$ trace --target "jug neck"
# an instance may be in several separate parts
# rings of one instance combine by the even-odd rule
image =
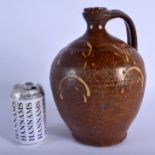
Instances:
[[[83,14],[85,21],[86,19],[87,27],[87,32],[93,33],[93,32],[97,33],[95,32],[101,32],[101,29],[103,34],[105,32],[106,33],[105,27],[106,23],[108,20],[110,15],[108,10],[106,8],[100,7],[96,7],[94,8],[85,8]]]

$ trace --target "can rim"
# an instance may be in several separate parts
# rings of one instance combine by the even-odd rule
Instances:
[[[44,92],[43,88],[41,84],[38,84],[30,82],[28,82],[21,84],[22,83],[16,84],[13,88],[13,89],[11,93],[11,98],[18,100],[28,100],[37,98],[45,95]]]

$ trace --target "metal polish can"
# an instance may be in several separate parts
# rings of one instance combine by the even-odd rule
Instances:
[[[45,138],[47,134],[46,121],[46,114],[45,101],[45,97],[43,89],[41,85],[40,84],[36,84],[29,82],[27,82],[27,83],[15,85],[12,91],[11,96],[12,100],[13,116],[14,128],[14,132],[15,140],[20,143],[23,144],[34,144],[40,142]]]

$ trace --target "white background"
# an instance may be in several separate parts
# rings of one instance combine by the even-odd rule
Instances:
[[[155,153],[155,103],[155,76],[154,72],[155,62],[155,41],[154,37],[155,33],[155,4],[154,0],[149,0],[145,1],[139,0],[134,1],[128,0],[66,0],[0,0],[0,155],[32,155],[36,154],[53,155],[97,155],[101,154],[110,155],[118,155],[122,154],[131,155],[144,154],[154,155]],[[86,28],[86,24],[81,14],[84,7],[105,6],[110,9],[119,9],[127,13],[134,21],[137,28],[139,48],[140,53],[144,59],[146,65],[147,77],[147,85],[142,107],[136,119],[130,128],[127,139],[122,143],[112,147],[102,148],[89,146],[77,143],[71,136],[70,132],[64,124],[57,111],[51,93],[49,83],[49,73],[51,64],[58,51],[68,44],[70,42],[83,34]],[[47,114],[48,128],[48,137],[43,143],[35,145],[27,146],[16,144],[13,139],[12,132],[11,108],[10,95],[11,89],[14,84],[27,81],[38,82],[43,85],[46,93]],[[126,41],[126,36],[124,23],[120,20],[117,19],[110,22],[107,26],[108,30],[114,35]]]

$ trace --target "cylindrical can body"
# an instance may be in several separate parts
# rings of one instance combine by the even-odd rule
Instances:
[[[26,83],[24,84],[19,84],[15,86],[11,96],[12,98],[13,116],[14,128],[14,132],[15,140],[20,143],[23,144],[34,144],[39,142],[45,139],[47,133],[46,124],[46,116],[45,99],[43,90],[41,86],[31,83]]]

